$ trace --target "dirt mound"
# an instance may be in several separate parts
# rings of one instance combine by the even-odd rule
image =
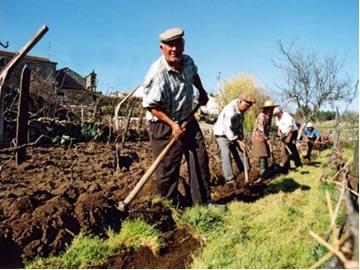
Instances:
[[[167,269],[184,269],[189,264],[191,259],[189,256],[193,250],[194,251],[200,247],[200,243],[194,238],[184,229],[177,229],[174,231],[169,232],[165,235],[164,239],[167,244],[167,246],[161,250],[159,255],[154,255],[149,248],[142,248],[136,251],[132,251],[116,258],[109,265],[105,266],[109,268],[145,269],[156,269],[160,268]]]
[[[116,208],[116,203],[112,200],[104,196],[104,194],[98,193],[92,194],[84,193],[80,195],[75,207],[75,215],[82,229],[96,235],[102,235],[109,226],[116,230],[120,230],[121,220],[123,217],[122,213]]]
[[[0,250],[4,260],[0,260],[0,266],[15,267],[21,265],[22,261],[37,256],[46,256],[50,254],[58,254],[72,240],[73,236],[82,230],[86,230],[101,236],[109,226],[116,230],[120,228],[124,216],[116,208],[118,202],[124,200],[152,163],[152,156],[149,143],[128,143],[126,147],[119,149],[112,145],[94,143],[73,145],[72,147],[37,147],[28,150],[28,160],[21,165],[17,167],[13,155],[0,153]],[[153,177],[147,182],[130,207],[129,218],[142,218],[155,225],[169,237],[166,241],[175,242],[168,245],[170,254],[188,243],[177,230],[170,210],[144,199],[155,194],[155,182]],[[210,162],[212,191],[215,199],[220,202],[226,202],[235,199],[240,199],[250,201],[261,195],[261,190],[247,189],[244,185],[244,176],[240,173],[235,187],[227,187],[223,178],[219,152],[214,141],[208,147]],[[186,162],[181,165],[181,178],[186,180],[188,176]],[[147,252],[143,250],[142,253],[132,254],[129,258],[137,257]],[[135,265],[130,258],[125,265],[130,267]],[[195,249],[187,247],[187,257]],[[256,178],[256,174],[250,173],[250,179]],[[196,245],[189,240],[189,246]],[[4,254],[13,253],[13,257]],[[158,266],[166,268],[166,264]],[[180,246],[177,240],[182,241]]]
[[[172,269],[185,268],[191,259],[190,255],[200,247],[200,242],[196,239],[184,228],[177,228],[170,209],[163,206],[160,202],[156,202],[149,200],[145,200],[142,202],[138,202],[130,212],[128,218],[133,219],[140,218],[150,224],[155,225],[158,230],[162,232],[163,239],[166,246],[161,249],[159,255],[154,255],[149,248],[142,248],[136,251],[130,251],[124,253],[110,261],[108,265],[104,265],[101,267],[112,268],[168,268]]]

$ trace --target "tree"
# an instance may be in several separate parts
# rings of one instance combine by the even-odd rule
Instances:
[[[259,84],[254,77],[246,74],[239,74],[230,79],[224,81],[217,95],[217,99],[219,103],[221,109],[227,105],[231,100],[238,98],[241,93],[245,93],[253,95],[256,99],[256,103],[246,112],[245,116],[244,125],[245,133],[251,134],[252,130],[254,126],[257,114],[261,111],[261,107],[266,99],[270,99],[265,90],[259,86]]]
[[[341,60],[335,55],[327,56],[322,59],[314,52],[306,53],[299,51],[294,52],[293,49],[294,42],[289,48],[285,48],[281,41],[277,41],[278,49],[282,59],[272,62],[284,73],[285,83],[282,85],[277,85],[283,95],[288,102],[296,104],[298,109],[299,114],[302,118],[303,126],[318,113],[323,106],[328,105],[334,105],[335,102],[344,101],[346,102],[348,98],[353,96],[353,89],[349,75],[343,73],[342,71],[345,61]]]

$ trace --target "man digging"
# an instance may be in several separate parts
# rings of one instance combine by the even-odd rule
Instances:
[[[283,168],[285,173],[290,169],[290,160],[294,160],[295,166],[301,168],[302,164],[299,153],[296,146],[296,142],[298,133],[298,129],[295,122],[294,118],[288,113],[284,111],[281,107],[276,107],[273,112],[276,122],[277,130],[277,134],[281,139],[283,143],[281,150],[281,158],[284,164]]]
[[[191,57],[183,53],[185,43],[183,30],[179,28],[171,28],[160,34],[160,48],[162,55],[151,66],[145,78],[144,87],[143,107],[147,109],[147,117],[151,147],[154,158],[158,156],[173,136],[179,138],[166,155],[156,170],[156,182],[158,194],[171,200],[175,203],[179,203],[178,184],[181,160],[184,153],[189,168],[191,198],[193,204],[210,204],[210,181],[209,160],[204,141],[203,135],[195,118],[191,118],[185,129],[181,128],[181,122],[191,114],[193,107],[193,84],[199,91],[199,105],[206,105],[208,97],[197,71],[197,67]]]
[[[234,184],[235,180],[232,168],[232,162],[231,155],[234,159],[240,172],[243,172],[245,166],[249,171],[250,167],[248,160],[244,158],[244,154],[246,151],[246,145],[244,141],[243,123],[244,119],[244,113],[256,102],[253,96],[245,94],[241,94],[239,98],[233,100],[223,108],[214,126],[213,130],[218,144],[220,148],[222,160],[222,167],[226,183],[230,184]]]
[[[304,157],[306,159],[308,159],[309,163],[311,159],[311,155],[313,147],[313,146],[320,142],[320,135],[317,129],[316,130],[311,122],[308,122],[306,126],[303,131],[304,139],[307,143],[308,146],[307,153]]]

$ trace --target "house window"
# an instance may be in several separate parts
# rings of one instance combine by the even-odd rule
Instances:
[[[0,66],[5,66],[9,61],[9,59],[4,57],[1,57],[0,60]]]

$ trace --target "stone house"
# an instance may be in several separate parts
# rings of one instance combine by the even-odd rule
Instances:
[[[93,70],[88,76],[83,77],[76,72],[67,67],[65,67],[56,71],[56,92],[57,98],[61,104],[82,105],[90,106],[96,104],[98,98],[99,92],[96,92],[96,74]]]
[[[6,86],[12,89],[19,89],[20,83],[21,71],[26,64],[31,70],[31,87],[30,91],[33,93],[40,93],[44,91],[54,94],[55,85],[56,67],[57,63],[49,60],[48,58],[33,56],[25,56],[23,60],[17,65],[10,75],[7,81]],[[16,53],[4,51],[0,51],[0,70],[14,57]]]

